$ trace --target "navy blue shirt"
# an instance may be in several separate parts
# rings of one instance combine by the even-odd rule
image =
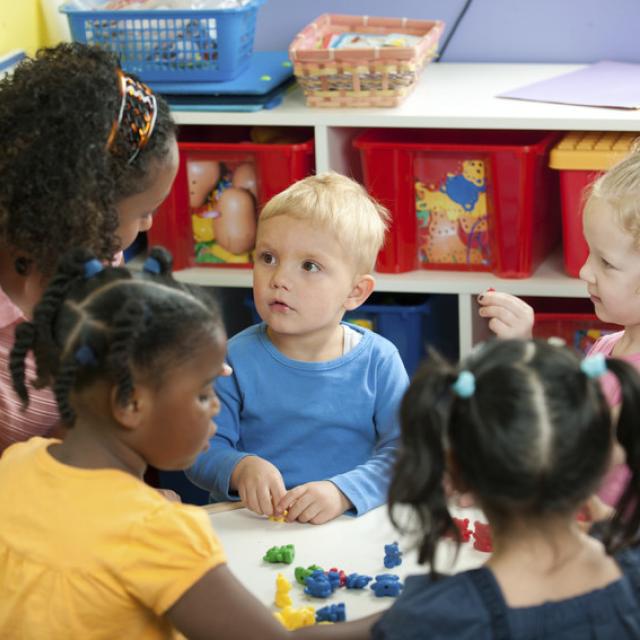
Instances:
[[[605,587],[573,598],[530,607],[512,608],[507,606],[492,572],[486,568],[476,570],[495,592],[498,606],[506,614],[504,618],[506,632],[502,637],[512,640],[621,640],[640,638],[640,550],[634,549],[616,555],[624,576]],[[373,628],[372,635],[373,640],[416,640],[421,639],[494,640],[491,614],[472,578],[471,571],[435,580],[426,575],[407,577],[404,592]]]

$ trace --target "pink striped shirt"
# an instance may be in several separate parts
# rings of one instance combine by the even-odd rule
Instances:
[[[609,470],[598,493],[599,497],[606,503],[610,505],[615,505],[625,489],[630,475],[630,471],[626,464],[620,464]],[[620,404],[621,400],[620,388],[617,380],[612,373],[608,372],[602,377],[601,385],[605,396],[610,406],[614,407]],[[624,332],[620,331],[600,337],[589,351],[588,355],[601,353],[610,358],[615,345],[622,337]],[[621,357],[640,371],[640,353]]]
[[[22,312],[0,287],[0,453],[11,444],[29,439],[33,436],[46,436],[59,421],[58,409],[51,389],[36,390],[29,385],[30,403],[26,411],[22,410],[20,401],[13,389],[9,368],[9,354],[13,345],[15,326],[25,319]],[[35,367],[30,353],[28,354],[26,371],[28,380],[35,378]]]

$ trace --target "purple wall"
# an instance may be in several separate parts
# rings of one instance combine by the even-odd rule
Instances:
[[[605,59],[640,62],[640,0],[473,0],[441,60],[452,62],[551,62],[584,63]],[[287,48],[294,35],[306,24],[322,13],[343,13],[406,17],[444,20],[450,29],[465,0],[341,0],[267,0],[259,10],[255,48],[259,50],[282,50]],[[441,44],[448,37],[445,31]]]

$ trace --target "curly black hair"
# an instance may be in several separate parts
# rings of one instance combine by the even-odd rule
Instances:
[[[162,162],[177,131],[166,101],[156,95],[158,107],[157,121],[152,135],[133,163],[126,163],[130,154],[122,153],[117,139],[111,151],[107,150],[107,141],[120,107],[120,96],[116,70],[120,66],[115,55],[102,49],[75,43],[64,43],[54,47],[39,50],[34,58],[21,62],[12,74],[0,80],[0,138],[4,144],[0,160],[0,245],[28,254],[39,271],[47,277],[53,273],[61,256],[73,246],[85,247],[102,260],[109,260],[121,247],[115,234],[118,224],[116,205],[122,199],[146,190],[154,163]]]

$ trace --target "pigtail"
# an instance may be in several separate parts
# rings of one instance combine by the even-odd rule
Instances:
[[[85,269],[87,262],[94,258],[92,253],[84,249],[76,249],[69,253],[61,262],[57,271],[38,304],[34,309],[33,322],[37,330],[37,338],[35,342],[34,351],[37,378],[34,382],[34,388],[42,388],[50,384],[60,364],[63,346],[58,344],[55,338],[54,329],[59,314],[72,288],[80,281],[86,278]]]
[[[453,401],[451,386],[455,379],[455,372],[436,353],[431,353],[427,361],[417,373],[403,399],[400,411],[402,430],[402,443],[398,452],[395,468],[389,491],[389,512],[392,523],[401,531],[406,531],[407,527],[398,522],[394,509],[399,504],[408,504],[417,515],[419,528],[424,533],[419,544],[418,557],[420,563],[428,562],[434,575],[434,558],[438,541],[447,534],[459,535],[448,510],[443,485],[443,480],[446,466],[445,448]]]
[[[26,358],[29,351],[33,350],[34,344],[36,337],[36,328],[34,324],[30,322],[23,322],[16,327],[14,344],[11,350],[9,365],[13,386],[22,403],[23,409],[27,407],[29,403],[29,394],[26,382]]]
[[[117,401],[124,405],[130,397],[133,390],[133,380],[130,365],[131,356],[135,342],[144,329],[148,319],[148,307],[139,301],[132,299],[127,301],[124,305],[115,315],[113,321],[112,337],[108,357],[109,367],[113,372],[117,389],[116,396]]]
[[[53,391],[55,396],[62,421],[67,425],[73,425],[75,421],[75,413],[69,402],[69,397],[70,391],[74,385],[78,368],[78,363],[75,359],[74,355],[70,354],[60,365],[53,386]]]
[[[143,271],[146,273],[153,274],[172,279],[173,259],[171,253],[165,248],[159,245],[156,245],[150,249],[148,256],[143,265]]]
[[[625,489],[616,506],[616,511],[604,538],[605,547],[611,553],[628,546],[637,545],[640,541],[640,429],[638,429],[638,418],[640,414],[640,376],[633,366],[623,360],[609,359],[606,367],[616,376],[620,385],[622,400],[616,431],[618,440],[625,450],[627,464],[631,471],[631,476]]]

